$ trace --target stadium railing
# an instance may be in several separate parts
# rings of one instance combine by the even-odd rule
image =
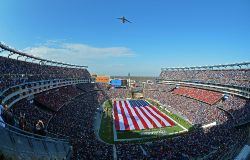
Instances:
[[[0,92],[0,96],[4,97],[3,101],[9,108],[19,101],[25,98],[30,98],[31,100],[35,93],[36,94],[49,90],[65,86],[83,83],[90,83],[90,80],[88,79],[57,79],[53,80],[48,80],[24,83],[19,85],[13,86],[8,88],[1,93]]]
[[[72,147],[69,142],[68,140],[64,139],[54,138],[46,136],[43,136],[35,134],[21,130],[2,121],[0,123],[5,125],[5,127],[2,126],[4,125],[0,125],[0,152],[5,156],[3,157],[14,159],[70,159],[72,152]]]

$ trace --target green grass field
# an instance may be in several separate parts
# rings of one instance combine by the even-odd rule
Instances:
[[[149,102],[156,107],[162,112],[164,113],[173,119],[177,122],[184,127],[189,130],[190,128],[191,130],[192,125],[193,124],[191,124],[182,118],[175,114],[168,112],[161,108],[160,109],[160,104],[155,101],[151,100],[152,99],[147,99],[148,103]]]
[[[172,127],[159,128],[153,129],[141,130],[125,131],[118,131],[117,134],[118,139],[124,139],[141,138],[158,138],[160,136],[166,136],[171,135],[169,134],[176,132],[184,130],[180,127],[176,125]]]
[[[116,131],[118,141],[121,140],[125,141],[131,139],[129,140],[138,141],[148,141],[156,139],[160,139],[175,136],[179,133],[177,132],[185,131],[179,125],[175,124],[175,126],[162,128],[151,129],[143,130],[123,131]],[[113,106],[111,100],[109,100],[104,103],[104,109],[105,113],[102,116],[102,120],[99,135],[100,133],[100,138],[104,141],[111,144],[118,143],[120,142],[114,142],[113,123],[112,110]],[[170,113],[160,108],[158,103],[154,101],[150,100],[146,100],[156,107],[162,112],[164,113],[173,119],[181,125],[187,129],[191,129],[192,125],[180,117],[172,113]]]
[[[105,113],[102,115],[102,119],[99,133],[100,138],[104,141],[108,143],[113,144],[114,142],[113,128],[112,115],[112,106],[113,108],[111,100],[107,100],[109,101],[104,102],[104,109]]]

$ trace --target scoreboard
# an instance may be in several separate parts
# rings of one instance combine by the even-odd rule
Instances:
[[[110,81],[110,83],[112,86],[119,87],[126,87],[128,83],[127,84],[127,80],[115,79],[114,79]]]
[[[120,87],[122,84],[121,80],[115,79],[113,80],[110,81],[110,82],[112,86]]]

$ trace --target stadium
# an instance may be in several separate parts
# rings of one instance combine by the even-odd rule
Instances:
[[[4,44],[0,44],[2,52],[9,52],[9,57],[0,57],[1,63],[1,100],[3,108],[1,119],[1,158],[22,159],[146,159],[159,159],[163,158],[170,159],[232,159],[239,153],[239,149],[247,144],[249,132],[250,108],[250,90],[249,85],[250,75],[249,62],[233,64],[209,66],[177,68],[161,68],[161,74],[151,83],[147,83],[144,76],[138,79],[134,84],[130,85],[133,77],[118,77],[110,81],[110,83],[98,82],[96,78],[91,77],[86,66],[79,66],[38,58],[11,48]],[[34,62],[9,58],[14,54],[24,59],[31,58]],[[127,78],[129,81],[122,82]]]
[[[45,1],[16,1],[10,0],[1,3],[0,10],[0,160],[147,160],[250,160],[250,38],[250,2],[246,0],[234,1],[200,1],[194,0],[186,1],[182,0],[174,1],[161,0],[155,1],[135,1],[129,0],[122,2],[113,0],[99,1]]]

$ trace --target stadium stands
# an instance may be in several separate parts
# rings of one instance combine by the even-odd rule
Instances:
[[[191,122],[191,123],[196,124],[206,124],[211,123],[217,120],[219,117],[224,115],[223,111],[219,110],[215,107],[209,105],[203,102],[198,101],[194,99],[190,99],[190,98],[174,94],[171,92],[165,93],[167,92],[153,91],[146,91],[144,94],[145,98],[148,98],[157,100],[162,104],[169,110],[175,113],[182,114],[180,115]]]
[[[187,95],[186,89],[182,92],[180,96],[175,94],[179,89],[174,89],[176,85],[163,85],[163,84],[159,86],[157,85],[154,90],[146,90],[144,93],[145,98],[148,98],[157,100],[171,111],[178,114],[187,119],[194,124],[205,124],[210,123],[215,121],[220,124],[228,121],[229,119],[228,115],[222,110],[217,107],[221,107],[233,115],[235,119],[231,125],[226,124],[230,126],[241,123],[245,121],[249,121],[250,119],[249,114],[250,116],[250,111],[248,106],[250,105],[250,101],[240,97],[232,95],[230,95],[228,99],[224,100],[222,99],[218,101],[219,97],[221,97],[221,94],[214,92],[195,89],[194,91],[201,91],[205,94],[202,98],[209,97],[214,93],[218,94],[218,99],[216,98],[217,103],[210,105],[207,101],[206,103],[202,102],[197,97],[198,101],[194,99],[189,95],[186,97],[182,96],[183,94]],[[169,92],[165,92],[166,89]],[[208,100],[214,100],[212,98]],[[184,88],[183,86],[179,88]],[[153,87],[151,84],[151,88]],[[198,96],[198,94],[194,94]],[[193,89],[190,90],[193,91]]]
[[[225,130],[219,127],[215,127],[208,130],[202,131],[196,131],[189,134],[177,137],[170,140],[165,140],[153,142],[145,145],[151,157],[155,159],[159,159],[163,157],[167,159],[181,159],[202,158],[207,156],[204,155],[209,155],[209,153],[214,153],[207,157],[210,157],[205,159],[221,159],[226,152],[230,151],[232,146],[235,145],[243,146],[244,143],[246,143],[247,135],[247,129],[239,129]]]
[[[143,159],[151,157],[149,156],[151,155],[146,155],[145,151],[144,153],[143,151],[140,144],[132,144],[134,143],[130,144],[122,143],[121,144],[117,144],[116,147],[118,159]]]
[[[29,62],[21,61],[9,58],[3,57],[0,56],[0,91],[2,91],[6,88],[12,86],[26,82],[38,81],[39,80],[61,79],[78,78],[87,79],[91,78],[89,72],[85,69],[72,68],[43,65],[38,64]]]
[[[250,119],[250,100],[245,99],[235,96],[231,95],[227,100],[223,101],[217,105],[223,108],[233,115],[235,119],[235,122],[233,123],[240,124],[246,122],[248,122]]]
[[[23,100],[18,103],[17,103],[9,110],[12,110],[14,115],[17,120],[20,119],[22,114],[25,114],[25,118],[28,124],[27,129],[32,132],[34,131],[34,127],[36,123],[38,120],[42,120],[46,126],[49,120],[53,115],[53,112],[47,110],[43,110],[35,105],[31,102],[26,100]]]
[[[36,95],[34,101],[26,98],[14,104],[8,111],[11,116],[12,113],[15,119],[14,124],[10,124],[26,131],[37,133],[37,122],[41,120],[43,124],[41,128],[44,128],[47,136],[57,133],[57,136],[68,137],[73,147],[73,152],[72,159],[113,159],[113,154],[116,154],[118,159],[190,159],[194,158],[213,159],[227,159],[228,153],[244,145],[247,140],[248,134],[247,128],[243,127],[236,128],[235,125],[250,121],[250,101],[246,99],[233,95],[229,95],[228,99],[222,99],[222,94],[217,92],[194,88],[180,87],[176,89],[175,85],[160,84],[154,85],[147,85],[144,91],[144,97],[157,100],[168,110],[181,116],[199,128],[174,138],[158,140],[151,142],[138,142],[137,144],[127,143],[115,144],[116,153],[113,153],[113,146],[103,142],[96,136],[94,127],[95,115],[99,106],[107,99],[120,99],[131,98],[131,94],[129,89],[114,89],[102,84],[78,84],[65,87],[61,87],[43,92]],[[0,57],[0,92],[11,86],[20,84],[24,82],[31,82],[39,80],[60,79],[78,78],[85,79],[89,79],[91,74],[85,69],[60,67],[38,64],[11,59],[4,57]],[[249,87],[250,74],[249,69],[232,69],[228,70],[200,70],[170,71],[162,70],[160,78],[167,80],[184,80],[211,82],[226,84],[239,85],[245,87]],[[217,125],[211,128],[202,129],[198,127],[216,121]],[[230,113],[234,117],[231,117],[226,113]]]
[[[112,89],[114,88],[110,88],[107,92],[108,96],[114,99],[116,98],[123,99],[131,97],[131,91],[130,93],[129,89],[118,88]]]
[[[195,81],[208,82],[226,84],[243,86],[244,87],[250,87],[250,80],[249,82],[250,76],[250,69],[243,69],[217,70],[212,70],[208,69],[206,70],[181,70],[177,71],[167,70],[163,70],[160,75],[160,78],[166,80],[170,80],[189,81]]]
[[[83,92],[77,88],[75,87],[77,86],[66,86],[56,89],[50,90],[45,93],[42,93],[35,96],[35,102],[43,106],[44,106],[53,111],[58,111],[63,104],[67,102],[74,97],[81,94]]]
[[[55,133],[63,134],[69,136],[73,145],[74,150],[73,151],[73,159],[96,159],[98,156],[98,159],[113,159],[112,145],[105,144],[105,143],[101,142],[97,138],[94,132],[94,121],[96,109],[99,105],[98,101],[94,92],[90,92],[79,96],[66,105],[60,110],[56,114],[51,121],[48,127],[48,130]]]
[[[185,96],[190,97],[203,102],[207,103],[211,105],[215,103],[221,99],[223,95],[220,93],[212,91],[210,91],[202,89],[192,88],[185,87],[181,87],[176,89],[173,91],[173,93]]]

